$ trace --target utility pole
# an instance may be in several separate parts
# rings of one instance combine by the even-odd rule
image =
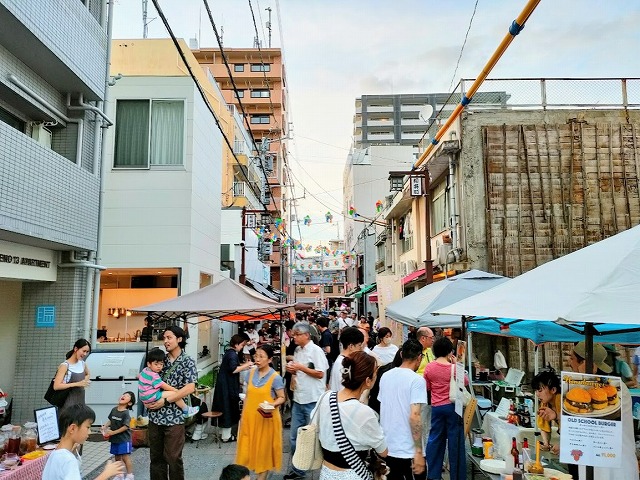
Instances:
[[[246,249],[245,242],[246,238],[245,234],[246,222],[246,207],[242,207],[241,226],[241,245],[240,243],[241,251],[241,272],[239,276],[239,282],[243,285],[245,285],[246,279],[245,267],[246,259]]]
[[[268,11],[269,18],[266,25],[268,32],[268,48],[271,48],[272,25],[271,22],[271,14],[272,10],[271,7],[266,7],[268,8],[264,9]]]

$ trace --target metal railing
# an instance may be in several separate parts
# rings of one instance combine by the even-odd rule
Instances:
[[[496,78],[485,80],[467,106],[465,110],[508,109],[514,110],[577,109],[640,109],[640,78]],[[435,136],[441,125],[443,125],[475,79],[461,79],[447,101],[436,106],[435,120],[430,123],[426,133],[420,143],[420,147],[424,148]]]

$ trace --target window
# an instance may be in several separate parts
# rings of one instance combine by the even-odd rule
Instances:
[[[253,89],[255,90],[251,90],[251,98],[269,98],[270,96],[270,91],[267,89]]]
[[[234,64],[234,72],[244,72],[244,64]]]
[[[244,90],[236,90],[238,91],[234,91],[234,96],[237,98],[244,98]]]
[[[297,285],[296,288],[296,293],[301,294],[307,293],[306,292],[306,287],[303,285]]]
[[[333,285],[325,285],[324,288],[324,293],[333,293],[333,289],[334,291]]]
[[[433,191],[433,198],[431,207],[432,229],[433,236],[447,229],[448,224],[449,212],[446,191],[446,182],[442,181]]]
[[[270,69],[271,65],[269,64],[251,64],[251,72],[270,72]]]
[[[0,107],[0,121],[1,121],[7,124],[11,127],[24,133],[25,129],[25,122],[21,120],[17,117]]]
[[[337,292],[339,293],[343,293],[344,289],[344,286],[340,285],[338,285],[337,288]]]
[[[180,100],[118,100],[116,107],[116,122],[114,164],[114,168],[147,168],[154,166],[183,165],[184,117],[184,102]]]
[[[269,115],[251,115],[250,123],[253,124],[269,124],[270,120]]]
[[[311,285],[310,288],[310,293],[319,293],[319,286],[317,285]]]

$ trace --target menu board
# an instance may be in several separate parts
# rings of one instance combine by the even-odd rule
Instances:
[[[60,435],[57,416],[57,408],[54,406],[34,410],[38,431],[38,444],[44,444],[50,442],[56,441],[60,439]]]
[[[562,401],[560,447],[560,462],[599,467],[620,467],[622,460],[622,423],[621,419],[620,378],[616,377],[585,374],[570,372],[561,372],[562,386]]]

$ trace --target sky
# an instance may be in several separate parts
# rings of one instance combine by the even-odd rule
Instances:
[[[224,47],[251,48],[256,35],[250,5],[253,10],[262,47],[268,47],[267,8],[272,8],[272,47],[283,48],[288,83],[289,113],[293,134],[288,146],[296,197],[306,196],[297,202],[298,219],[310,214],[313,221],[311,226],[300,225],[303,243],[318,244],[342,234],[342,218],[348,206],[342,206],[342,176],[352,140],[355,99],[361,95],[450,92],[461,78],[476,78],[526,3],[522,0],[394,0],[208,0],[218,30],[223,29]],[[640,10],[636,0],[566,0],[556,1],[542,0],[488,78],[597,77],[627,78],[640,76],[640,56],[636,53],[640,40]],[[158,0],[175,34],[186,39],[199,38],[201,47],[218,47],[202,0]],[[113,38],[142,38],[142,0],[115,0]],[[158,16],[152,1],[148,2],[149,32],[149,38],[165,38],[169,35]],[[323,216],[327,210],[333,211],[333,224],[326,223]],[[468,29],[468,39],[458,62]],[[292,228],[293,235],[298,238],[298,228]]]

